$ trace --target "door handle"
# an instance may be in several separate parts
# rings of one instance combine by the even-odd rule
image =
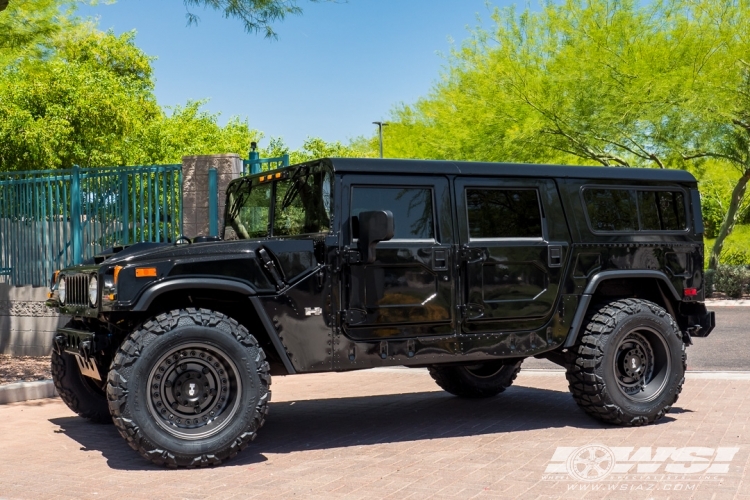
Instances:
[[[448,250],[443,248],[438,248],[433,250],[433,258],[432,267],[434,271],[446,271],[448,268]]]
[[[562,256],[563,254],[561,245],[549,245],[548,248],[548,267],[552,268],[562,267]]]

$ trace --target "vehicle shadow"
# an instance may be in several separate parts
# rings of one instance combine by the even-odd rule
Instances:
[[[569,427],[581,429],[599,429],[611,427],[588,416],[575,404],[569,393],[518,386],[509,388],[505,393],[493,398],[473,400],[457,398],[444,392],[426,392],[271,403],[269,417],[253,443],[227,466],[264,462],[266,453],[290,453],[299,451],[446,438],[509,433],[532,430]],[[92,424],[80,418],[68,417],[49,420],[64,433],[81,444],[83,450],[99,450],[113,469],[154,470],[159,468],[149,464],[126,445],[114,426]],[[667,415],[659,424],[675,420]]]

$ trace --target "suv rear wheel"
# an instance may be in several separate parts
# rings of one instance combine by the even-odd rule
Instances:
[[[474,365],[450,366],[443,366],[437,365],[429,367],[429,373],[439,386],[446,391],[459,397],[472,398],[482,398],[494,396],[502,392],[513,383],[519,371],[523,360],[504,360],[483,363]]]
[[[174,310],[153,318],[126,338],[116,354],[108,379],[107,395],[114,423],[127,442],[145,458],[159,465],[192,467],[214,465],[233,457],[248,445],[264,422],[270,398],[270,375],[264,352],[254,337],[238,322],[220,313],[203,309]]]
[[[638,426],[651,423],[663,417],[677,400],[682,388],[686,366],[686,354],[682,336],[673,318],[663,308],[649,301],[638,299],[623,299],[604,304],[597,308],[589,315],[586,327],[574,349],[575,361],[566,369],[570,389],[576,402],[589,414],[606,422],[622,425]]]

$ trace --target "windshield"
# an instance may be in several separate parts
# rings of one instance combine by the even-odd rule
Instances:
[[[260,238],[271,236],[295,236],[305,234],[325,233],[330,231],[332,179],[329,169],[322,165],[300,167],[287,173],[282,179],[268,183],[253,184],[249,181],[233,183],[227,193],[225,240]]]

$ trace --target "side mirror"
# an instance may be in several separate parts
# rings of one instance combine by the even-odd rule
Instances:
[[[362,257],[364,263],[371,263],[375,261],[375,247],[378,242],[392,239],[394,235],[394,223],[392,211],[382,210],[380,211],[369,211],[360,213],[358,219],[359,224],[358,249]]]

